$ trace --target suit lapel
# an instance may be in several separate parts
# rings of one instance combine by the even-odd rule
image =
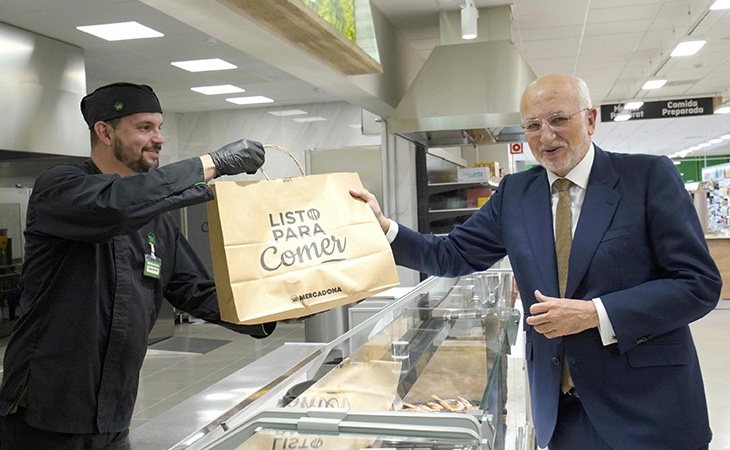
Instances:
[[[557,269],[555,252],[552,217],[551,200],[546,173],[544,169],[532,182],[528,188],[525,197],[525,206],[522,210],[524,224],[530,248],[532,253],[535,266],[540,272],[543,284],[540,290],[547,295],[558,295]]]
[[[606,153],[595,146],[596,153],[578,223],[574,235],[569,262],[569,272],[566,290],[566,298],[571,297],[585,274],[595,252],[617,209],[621,195],[614,190],[618,177]]]

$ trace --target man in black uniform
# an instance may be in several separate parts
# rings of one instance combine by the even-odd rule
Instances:
[[[264,149],[259,142],[241,140],[227,145],[212,153],[158,167],[164,138],[161,133],[163,117],[159,102],[151,87],[119,82],[99,88],[81,101],[81,111],[91,131],[91,158],[78,165],[57,165],[44,172],[35,183],[27,213],[26,246],[20,314],[5,354],[3,383],[0,391],[0,447],[4,449],[62,449],[129,448],[127,436],[137,392],[139,373],[146,351],[148,335],[155,322],[163,297],[177,308],[199,318],[258,338],[272,333],[276,323],[254,326],[226,324],[220,319],[214,282],[167,211],[211,200],[213,195],[206,182],[220,175],[253,173],[264,163]]]

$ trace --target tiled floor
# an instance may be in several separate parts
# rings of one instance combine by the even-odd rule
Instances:
[[[692,324],[692,331],[699,354],[708,402],[708,406],[713,434],[713,440],[710,445],[710,450],[730,450],[730,300],[722,300],[718,308],[700,320]]]
[[[187,351],[149,350],[140,375],[140,386],[131,426],[133,428],[206,388],[278,347],[285,342],[304,342],[304,328],[300,322],[279,322],[273,335],[265,339],[256,339],[213,325],[201,321],[176,325],[176,336],[180,336],[211,340],[225,340],[229,342],[203,354]]]
[[[206,353],[184,352],[151,349],[148,353],[141,374],[139,393],[134,413],[132,427],[138,426],[160,413],[168,409],[276,348],[286,342],[302,342],[304,338],[303,324],[297,322],[280,323],[273,335],[265,340],[257,340],[216,326],[202,323],[176,325],[176,336],[229,341]],[[709,450],[730,450],[730,368],[730,301],[723,301],[720,307],[691,326],[701,360],[708,398],[714,438]],[[522,381],[516,377],[524,376],[524,367],[511,358],[510,383],[510,393],[524,392]],[[0,354],[4,353],[5,340],[0,340]]]

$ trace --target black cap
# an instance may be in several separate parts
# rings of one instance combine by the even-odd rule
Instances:
[[[137,113],[163,113],[158,98],[150,86],[123,82],[119,82],[100,87],[84,97],[81,101],[81,112],[89,128],[93,127],[96,122],[109,120]]]

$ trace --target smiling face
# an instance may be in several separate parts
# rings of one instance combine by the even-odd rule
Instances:
[[[590,146],[591,137],[595,130],[596,110],[591,107],[588,91],[583,81],[568,75],[547,75],[536,80],[528,87],[522,97],[521,112],[523,123],[532,120],[539,120],[558,114],[571,118],[556,128],[543,121],[538,131],[525,133],[532,153],[536,160],[547,169],[559,176],[564,176],[582,160]],[[585,111],[580,110],[584,108],[590,108]]]
[[[117,162],[133,173],[143,173],[159,166],[159,156],[164,142],[164,138],[161,132],[163,117],[161,113],[138,113],[122,117],[117,127],[112,129],[110,134],[113,155]]]

